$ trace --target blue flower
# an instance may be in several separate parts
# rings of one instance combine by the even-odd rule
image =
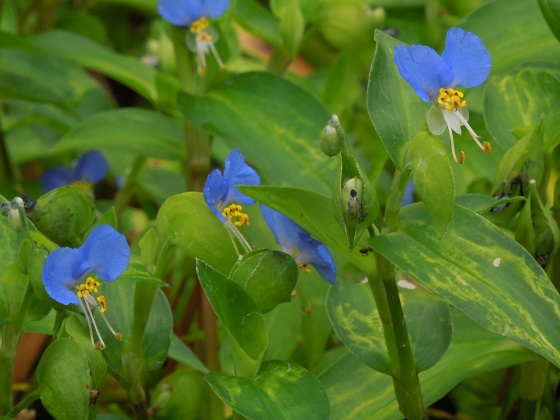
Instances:
[[[174,25],[179,26],[189,27],[202,18],[216,18],[220,16],[226,11],[229,6],[230,0],[160,0],[158,4],[158,11],[163,17]]]
[[[298,266],[309,272],[308,265],[312,265],[323,278],[329,283],[334,284],[336,279],[336,270],[334,261],[329,251],[325,245],[310,236],[308,232],[301,227],[286,216],[262,204],[261,205],[261,213],[266,223],[271,230],[277,242],[283,251],[293,256]]]
[[[71,248],[59,248],[48,255],[43,265],[42,276],[46,291],[52,299],[64,305],[79,305],[87,320],[93,345],[92,323],[100,340],[100,348],[105,348],[105,345],[99,334],[92,312],[92,308],[98,308],[105,320],[106,301],[104,296],[98,296],[96,301],[92,296],[101,284],[93,275],[103,281],[111,282],[118,278],[127,268],[130,258],[130,249],[124,236],[108,225],[100,225],[93,230],[83,245],[77,249]],[[108,325],[115,336],[118,340],[120,336]]]
[[[453,131],[461,135],[461,125],[465,127],[480,148],[489,154],[491,149],[490,144],[486,142],[482,145],[479,141],[477,135],[468,123],[468,111],[461,91],[454,89],[458,87],[470,88],[482,84],[488,77],[491,65],[491,56],[479,37],[473,33],[467,32],[459,28],[452,28],[447,32],[446,45],[441,56],[428,46],[416,45],[409,46],[399,45],[394,47],[394,59],[400,74],[414,89],[416,93],[423,101],[435,103],[433,107],[429,110],[427,116],[428,127],[433,134],[441,135],[447,126],[451,140],[452,153],[456,161],[463,163],[465,153],[461,151],[461,158],[457,160],[453,138]]]
[[[255,204],[255,200],[241,193],[235,186],[239,184],[248,185],[260,185],[260,179],[256,171],[245,163],[243,155],[238,149],[233,149],[226,159],[224,172],[223,174],[217,169],[211,172],[208,177],[204,186],[203,193],[204,198],[211,211],[223,222],[231,222],[238,226],[249,224],[249,220],[247,215],[241,212],[242,208],[240,204],[247,205]]]
[[[107,174],[109,167],[108,163],[102,154],[97,151],[91,151],[82,155],[76,162],[72,170],[60,167],[51,169],[46,171],[41,178],[41,182],[43,189],[47,192],[59,187],[81,181],[83,182],[96,183],[103,179]]]
[[[198,73],[204,76],[206,67],[206,60],[205,55],[211,52],[222,71],[225,67],[214,45],[218,38],[218,32],[209,25],[207,18],[216,18],[222,15],[226,11],[229,6],[229,0],[160,0],[158,4],[158,8],[160,15],[174,25],[178,26],[189,27],[190,31],[186,39],[188,48],[193,52],[197,53],[198,57]]]

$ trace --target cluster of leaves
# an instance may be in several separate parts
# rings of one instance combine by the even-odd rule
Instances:
[[[226,68],[209,58],[202,77],[199,58],[187,49],[188,29],[173,26],[159,15],[155,0],[6,1],[0,7],[0,192],[6,217],[0,217],[0,415],[12,417],[22,410],[45,408],[54,418],[221,418],[230,414],[252,418],[419,418],[443,409],[477,418],[548,418],[560,415],[555,393],[560,380],[560,264],[555,258],[559,247],[560,87],[559,0],[427,1],[233,0],[223,15],[212,21],[215,47]],[[451,25],[479,35],[491,54],[492,66],[487,83],[467,91],[471,126],[492,145],[492,154],[485,155],[465,136],[457,139],[468,157],[462,166],[449,159],[447,133],[438,138],[426,132],[426,105],[397,71],[393,47],[402,44],[427,44],[439,51]],[[240,149],[262,180],[263,186],[238,186],[242,193],[289,217],[329,249],[337,263],[337,281],[331,286],[316,273],[298,273],[293,257],[278,250],[257,206],[244,208],[252,222],[242,230],[253,250],[240,257],[227,231],[200,194],[213,161],[220,167],[231,149]],[[108,348],[100,352],[91,345],[83,313],[72,305],[60,305],[46,291],[42,279],[44,260],[59,247],[78,248],[98,225],[109,225],[125,234],[131,247],[130,265],[117,281],[101,286],[108,303],[107,317],[123,341],[112,340],[110,330],[98,323]],[[320,136],[333,113],[343,124],[347,143],[328,157],[321,153]],[[29,369],[20,373],[21,337],[37,340],[36,332],[53,336],[26,354]],[[75,184],[44,191],[40,176],[49,173]],[[418,203],[400,208],[407,184],[412,180]],[[17,390],[12,380],[14,372],[28,387]],[[86,162],[82,155],[104,159]]]

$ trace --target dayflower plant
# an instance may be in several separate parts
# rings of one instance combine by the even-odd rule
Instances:
[[[461,135],[461,125],[465,127],[478,146],[488,154],[491,150],[489,142],[480,143],[479,137],[468,123],[469,114],[461,91],[454,88],[459,87],[470,88],[482,84],[488,77],[491,65],[491,56],[479,37],[473,33],[467,32],[459,28],[451,28],[447,34],[445,49],[441,56],[428,46],[416,45],[409,46],[399,45],[394,47],[394,60],[401,75],[414,89],[417,95],[425,102],[431,102],[435,105],[427,112],[427,120],[430,131],[436,135],[441,135],[447,126],[450,135],[452,152],[455,161],[462,163],[464,159],[464,151],[457,159],[453,136],[453,131]]]
[[[212,212],[223,222],[230,232],[234,234],[248,251],[250,247],[235,226],[249,225],[249,219],[248,215],[242,212],[242,205],[252,205],[256,201],[242,193],[234,186],[239,184],[248,185],[260,185],[260,178],[256,171],[245,163],[243,154],[238,149],[234,149],[229,154],[225,162],[225,167],[223,175],[217,168],[210,173],[203,188],[203,195],[206,202]]]
[[[214,45],[217,42],[219,34],[214,28],[209,25],[208,18],[216,18],[222,15],[226,11],[229,6],[229,0],[160,0],[158,4],[158,8],[160,15],[174,25],[190,28],[186,40],[189,50],[196,53],[198,57],[198,73],[204,76],[206,67],[206,59],[205,55],[211,52],[221,69],[225,67]]]
[[[266,223],[271,230],[277,242],[283,251],[293,256],[299,267],[303,269],[306,273],[310,273],[309,265],[312,265],[323,278],[329,283],[334,284],[336,279],[336,269],[334,261],[329,251],[325,245],[319,241],[311,237],[309,233],[296,223],[283,214],[270,208],[265,205],[261,204],[261,213]]]
[[[43,189],[47,192],[59,187],[77,182],[82,182],[95,183],[101,181],[106,175],[109,168],[109,164],[103,155],[98,151],[90,151],[79,157],[72,169],[60,167],[53,168],[46,171],[41,178],[41,182]]]
[[[108,327],[117,339],[121,340],[122,336],[113,329],[104,314],[107,308],[107,303],[104,295],[99,295],[96,299],[92,296],[97,293],[101,283],[98,279],[107,282],[111,282],[117,279],[127,268],[130,258],[130,249],[124,236],[108,225],[100,225],[93,230],[82,246],[76,249],[72,248],[59,248],[48,255],[43,266],[42,275],[45,288],[50,297],[63,305],[78,305],[86,317],[92,343],[96,347],[102,350],[106,347],[94,319],[93,310],[97,308]],[[92,328],[92,324],[100,343],[95,345]]]

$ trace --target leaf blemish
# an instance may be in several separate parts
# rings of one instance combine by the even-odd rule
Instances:
[[[500,259],[499,257],[494,259],[492,264],[493,264],[494,267],[499,267],[501,263],[501,257]]]

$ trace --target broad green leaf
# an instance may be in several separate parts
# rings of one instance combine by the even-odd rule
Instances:
[[[342,342],[364,363],[374,369],[390,375],[391,371],[382,324],[371,290],[367,284],[355,284],[345,281],[338,281],[329,291],[327,301],[327,308],[331,322]],[[400,288],[399,292],[416,364],[419,371],[425,370],[432,366],[440,359],[447,349],[451,340],[452,331],[451,316],[448,304],[410,282],[406,282],[407,288]]]
[[[21,242],[25,235],[25,232],[15,232],[9,225],[8,218],[3,216],[0,219],[0,242],[2,245],[0,248],[0,272],[2,272],[17,258]]]
[[[538,125],[544,116],[544,149],[548,150],[560,142],[560,105],[557,100],[560,95],[560,80],[547,71],[539,68],[525,67],[514,73],[491,77],[487,84],[484,100],[484,117],[489,130],[496,141],[502,148],[506,149],[514,145],[518,141],[511,130],[522,127],[532,127]]]
[[[90,339],[88,329],[84,322],[80,322],[77,315],[67,317],[65,324],[65,329],[68,334],[75,342],[79,344],[82,351],[86,357],[89,365],[91,369],[90,372],[93,382],[93,387],[97,388],[107,372],[107,364],[104,359],[101,351],[95,348]]]
[[[202,260],[223,272],[228,273],[237,260],[235,250],[223,224],[208,207],[201,193],[190,192],[170,197],[163,205],[158,213],[157,220],[157,228],[160,234],[167,238],[189,256]]]
[[[270,7],[274,14],[279,20],[279,28],[282,38],[282,44],[290,58],[294,58],[296,55],[303,36],[304,28],[305,24],[301,9],[299,4],[301,0],[271,0]]]
[[[301,337],[302,319],[303,314],[301,310],[297,299],[293,299],[290,303],[278,305],[274,310],[264,315],[268,333],[268,346],[263,360],[288,360],[296,347]]]
[[[315,192],[295,188],[263,186],[238,186],[242,192],[269,206],[274,209],[283,213],[304,228],[317,239],[331,249],[347,255],[348,251],[348,243],[340,226],[335,219],[331,198]],[[354,250],[349,256],[353,263],[367,271],[372,269],[373,259],[363,257],[358,250]],[[366,245],[364,238],[359,244]]]
[[[21,100],[52,104],[64,110],[74,118],[78,118],[78,113],[74,109],[89,91],[98,87],[89,76],[81,69],[64,61],[45,54],[16,50],[0,49],[0,93],[2,97]]]
[[[492,56],[492,65],[491,74],[504,74],[516,67],[521,63],[541,60],[556,61],[560,60],[560,45],[551,32],[542,15],[537,2],[522,0],[496,0],[486,3],[463,20],[460,25],[463,29],[475,33],[480,37]],[[502,25],[495,22],[508,22]]]
[[[41,401],[49,413],[55,418],[76,419],[88,419],[91,382],[88,361],[79,344],[70,338],[63,338],[55,341],[48,347],[42,356],[37,369],[37,381],[39,385]]]
[[[43,234],[58,244],[62,245],[70,243],[75,246],[79,245],[79,240],[88,228],[95,221],[95,209],[92,197],[89,192],[80,187],[72,186],[64,186],[55,189],[40,197],[37,201],[39,210],[29,218]]]
[[[425,123],[428,106],[415,93],[413,89],[402,77],[399,73],[394,60],[393,48],[401,43],[380,31],[376,31],[375,36],[377,46],[369,77],[367,96],[369,114],[373,124],[393,162],[398,169],[403,169],[403,160],[405,151],[410,141],[422,130]]]
[[[67,151],[96,149],[101,150],[112,150],[132,152],[139,155],[169,159],[183,159],[183,135],[180,125],[170,118],[152,111],[131,108],[100,112],[84,120],[72,130],[67,133],[55,146],[55,151],[60,152]]]
[[[158,98],[155,83],[156,71],[135,58],[118,54],[86,38],[74,33],[56,30],[42,32],[31,39],[31,43],[49,54],[64,58],[81,65],[91,70],[95,70],[112,78],[124,84],[154,103],[158,103]]]
[[[237,4],[235,10],[237,22],[251,33],[269,43],[275,46],[279,46],[281,42],[281,36],[278,21],[270,12],[256,1],[254,0],[245,0]]]
[[[560,20],[560,0],[538,0],[539,5],[542,13],[550,29],[554,34],[560,42],[560,26],[557,24]]]
[[[239,376],[254,376],[266,349],[268,340],[265,323],[260,311],[249,295],[245,292],[243,288],[203,261],[197,259],[197,271],[201,284],[208,299],[217,316],[230,338],[236,360],[236,370]]]
[[[173,334],[171,337],[171,343],[169,348],[168,357],[193,369],[199,372],[204,374],[208,373],[208,369],[197,357],[188,346],[183,343],[180,338]]]
[[[256,167],[267,182],[285,185],[302,186],[311,190],[325,193],[329,193],[335,166],[335,160],[329,161],[322,153],[320,147],[320,134],[322,129],[328,122],[330,115],[321,103],[310,94],[285,79],[266,73],[253,72],[243,74],[230,80],[225,84],[207,93],[204,97],[192,96],[183,93],[179,94],[179,105],[186,119],[202,129],[220,136],[229,147],[238,148],[244,153],[246,160]]]
[[[223,401],[230,405],[233,409],[249,419],[268,419],[272,420],[295,419],[313,419],[322,420],[330,418],[329,401],[321,382],[304,368],[292,362],[282,361],[270,361],[264,363],[260,372],[255,378],[245,378],[228,376],[217,372],[210,372],[204,378]]]
[[[194,420],[203,418],[207,418],[204,414],[208,412],[208,387],[201,375],[186,369],[175,369],[171,374],[166,376],[158,383],[150,397],[150,405],[156,408],[153,418],[159,420],[173,420],[177,419],[186,420]]]
[[[556,321],[560,315],[560,297],[544,272],[531,255],[502,231],[483,218],[459,206],[455,206],[454,213],[446,235],[439,240],[424,205],[416,204],[402,208],[398,232],[378,236],[370,240],[372,247],[429,290],[467,314],[474,320],[486,328],[518,342],[546,358],[560,367],[560,326]]]
[[[122,277],[111,283],[104,282],[98,292],[106,297],[107,305],[107,310],[105,314],[115,331],[122,334],[122,341],[116,340],[97,311],[94,312],[95,318],[103,339],[107,347],[103,352],[109,368],[119,372],[123,372],[123,356],[128,352],[127,347],[133,332],[134,314],[135,288],[140,286],[143,279],[126,279],[128,269]],[[135,349],[136,353],[141,355],[141,364],[136,368],[144,370],[153,370],[161,366],[166,360],[171,339],[172,331],[172,315],[168,300],[159,289],[153,300],[151,307],[143,309],[149,311],[148,320],[141,349]]]
[[[293,291],[298,280],[298,270],[297,265],[293,257],[283,252],[266,250],[257,250],[243,256],[242,260],[236,264],[229,275],[229,278],[241,286],[253,300],[263,314],[270,311],[281,303],[289,302]]]
[[[505,338],[485,330],[458,311],[453,311],[454,334],[450,347],[443,357],[436,365],[419,375],[425,405],[429,406],[443,397],[461,381],[477,374],[536,359],[536,354]],[[402,414],[399,410],[390,376],[375,371],[363,364],[351,353],[340,359],[325,371],[320,377],[330,399],[333,419],[352,418],[367,418],[383,420],[402,420]]]
[[[443,236],[451,219],[454,206],[454,177],[449,158],[442,143],[437,139],[425,132],[421,132],[415,137],[410,146],[412,173],[414,181],[415,190],[422,199],[432,219],[434,227],[439,237]]]

